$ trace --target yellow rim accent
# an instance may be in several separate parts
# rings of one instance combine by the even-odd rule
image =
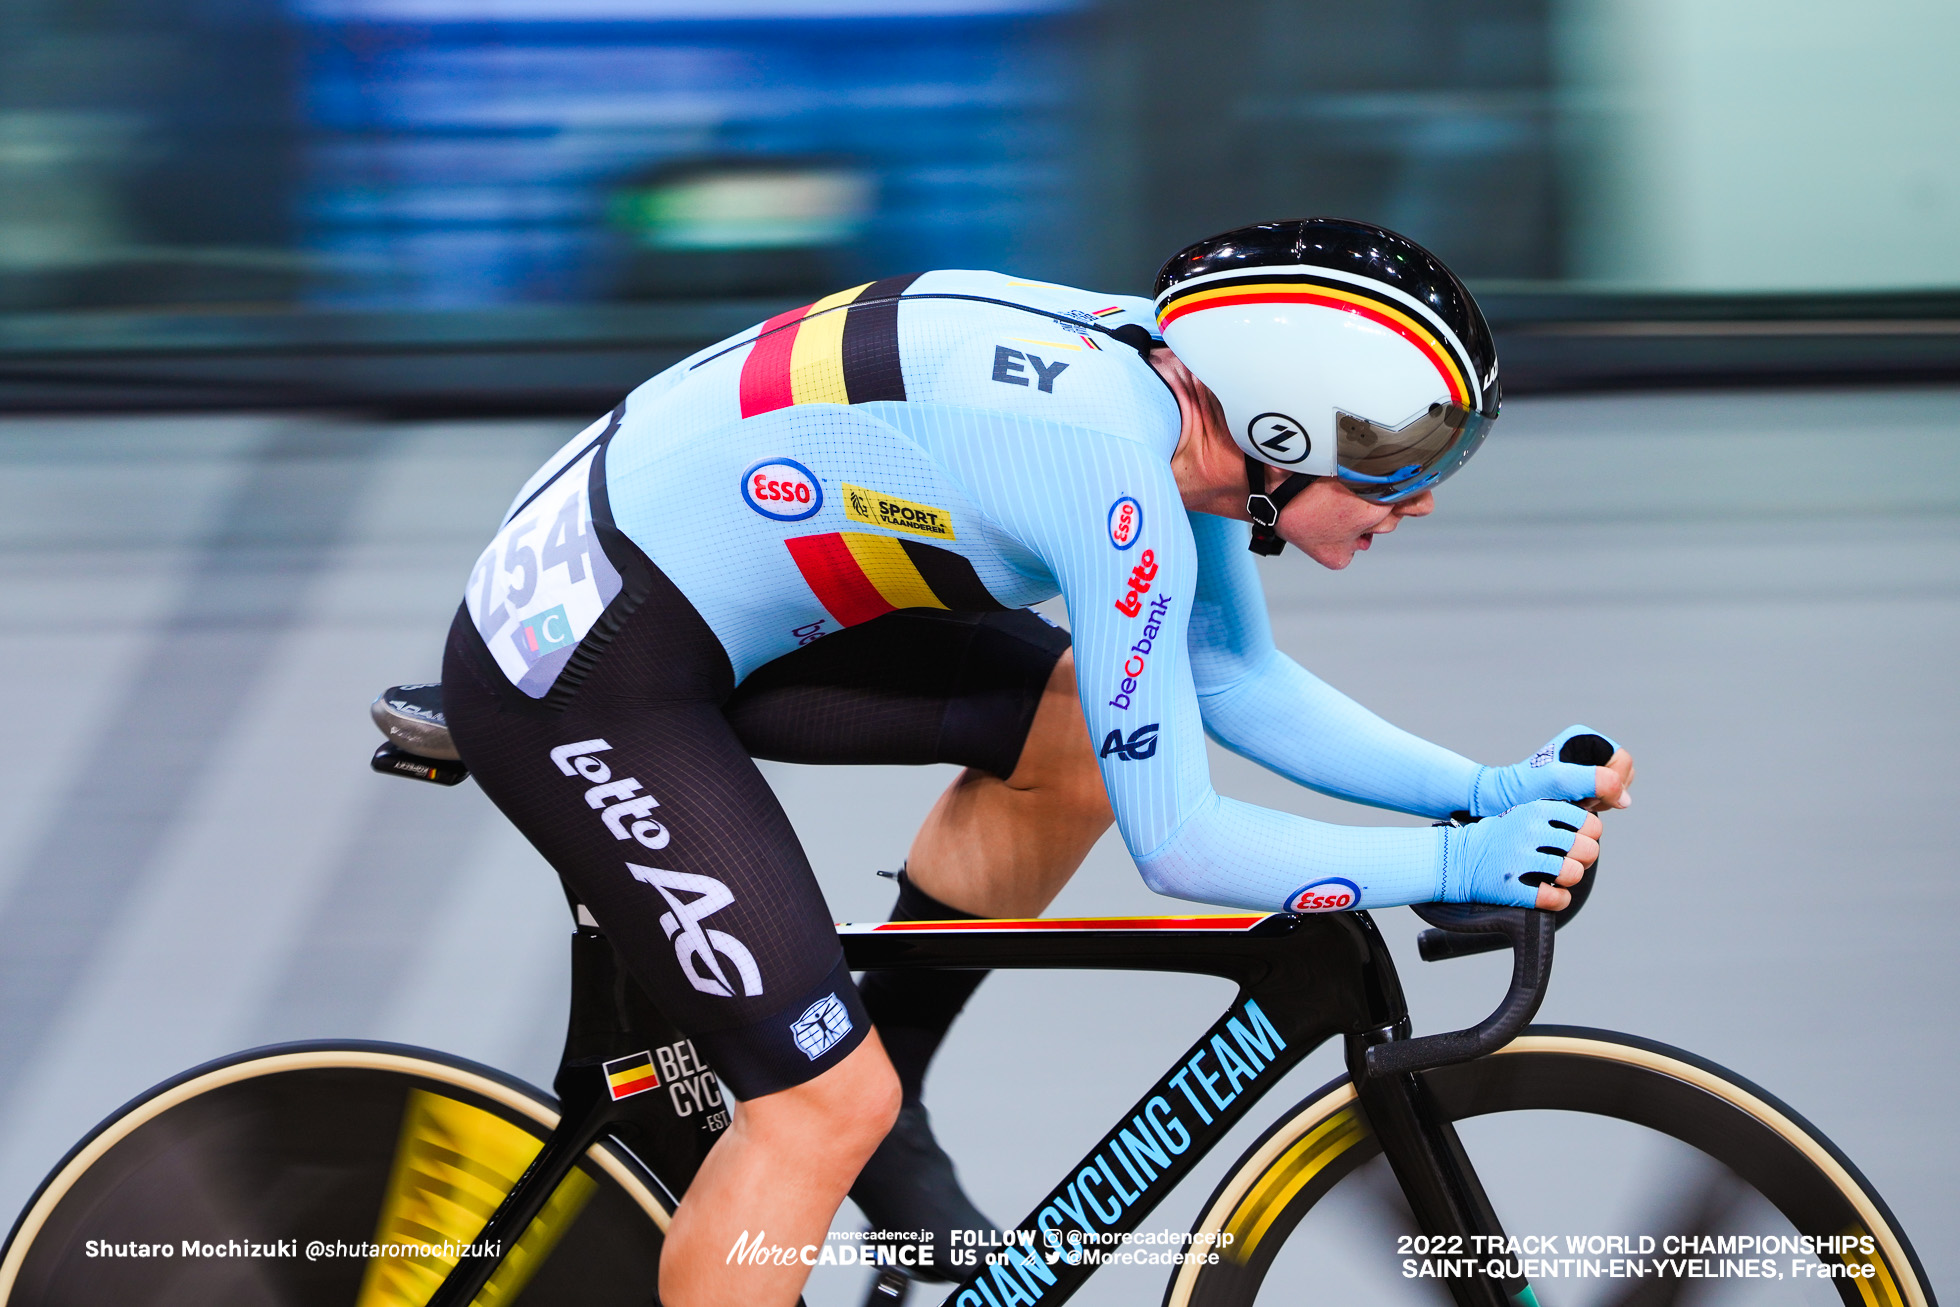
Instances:
[[[1301,1139],[1264,1173],[1227,1223],[1225,1231],[1233,1237],[1224,1254],[1244,1265],[1285,1206],[1332,1161],[1369,1134],[1358,1108],[1352,1106],[1327,1119]]]
[[[465,1089],[552,1129],[558,1114],[504,1084],[468,1071],[416,1057],[378,1051],[321,1049],[270,1055],[220,1068],[181,1084],[142,1103],[109,1125],[61,1169],[24,1219],[0,1269],[0,1305],[10,1301],[21,1264],[51,1212],[90,1166],[141,1126],[179,1104],[224,1085],[295,1070],[345,1068],[375,1069],[413,1075]],[[659,1198],[604,1145],[595,1145],[586,1154],[642,1208],[664,1236],[670,1217]]]
[[[1197,1229],[1200,1234],[1222,1235],[1230,1216],[1266,1172],[1299,1141],[1329,1119],[1357,1101],[1357,1095],[1351,1083],[1343,1082],[1322,1099],[1308,1105],[1269,1139],[1234,1173],[1217,1199],[1205,1212]],[[1201,1269],[1195,1262],[1187,1262],[1178,1269],[1165,1307],[1187,1307]]]
[[[1867,1268],[1864,1276],[1851,1277],[1867,1307],[1900,1307],[1903,1300],[1896,1281],[1884,1259],[1849,1251],[1841,1257],[1846,1264]],[[1838,1234],[1857,1238],[1867,1236],[1871,1232],[1854,1222]]]

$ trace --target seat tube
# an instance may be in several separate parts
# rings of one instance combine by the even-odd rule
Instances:
[[[1492,1261],[1505,1268],[1516,1264],[1501,1254],[1503,1228],[1453,1126],[1435,1107],[1419,1074],[1400,1074],[1376,1078],[1366,1076],[1362,1056],[1367,1046],[1390,1038],[1389,1030],[1348,1037],[1348,1061],[1363,1109],[1422,1232],[1440,1241],[1430,1256],[1461,1262],[1472,1273],[1444,1279],[1458,1307],[1537,1307],[1529,1282],[1518,1276],[1489,1276],[1484,1270]]]

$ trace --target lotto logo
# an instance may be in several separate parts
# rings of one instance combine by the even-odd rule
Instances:
[[[823,498],[820,483],[814,474],[801,464],[789,459],[772,459],[754,465],[743,474],[741,492],[746,503],[757,513],[777,521],[800,521],[813,516],[821,509]]]
[[[1287,911],[1298,913],[1313,913],[1342,911],[1355,908],[1360,896],[1359,888],[1352,882],[1342,878],[1328,878],[1307,885],[1290,896],[1285,906]]]
[[[833,992],[809,1007],[791,1026],[792,1038],[809,1059],[814,1061],[842,1040],[853,1028],[848,1011]]]
[[[1142,611],[1142,595],[1148,593],[1159,571],[1153,550],[1145,549],[1139,557],[1139,564],[1132,569],[1125,595],[1113,605],[1127,617],[1137,617]]]
[[[1140,537],[1142,522],[1141,507],[1133,497],[1121,497],[1111,505],[1108,515],[1108,532],[1111,543],[1119,550],[1129,550]]]

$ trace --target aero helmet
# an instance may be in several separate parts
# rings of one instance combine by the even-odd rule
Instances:
[[[1234,440],[1249,460],[1253,518],[1266,527],[1267,552],[1278,552],[1269,516],[1313,477],[1335,477],[1364,499],[1390,504],[1435,486],[1468,460],[1499,413],[1500,394],[1496,356],[1489,328],[1468,290],[1437,258],[1411,240],[1380,227],[1355,221],[1315,218],[1242,227],[1191,245],[1165,262],[1156,280],[1156,311],[1167,345],[1218,398]],[[1252,460],[1298,474],[1268,500]]]

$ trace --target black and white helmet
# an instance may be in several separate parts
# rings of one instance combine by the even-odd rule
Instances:
[[[1243,227],[1191,245],[1166,262],[1156,280],[1156,311],[1167,345],[1219,399],[1235,441],[1248,458],[1307,476],[1334,477],[1363,498],[1390,504],[1435,486],[1468,460],[1499,413],[1498,365],[1489,328],[1469,291],[1439,260],[1407,237],[1356,221],[1315,218]]]

